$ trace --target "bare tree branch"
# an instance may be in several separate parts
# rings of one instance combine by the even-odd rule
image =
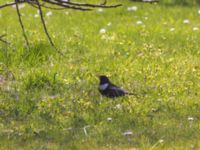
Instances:
[[[17,3],[13,2],[9,2],[11,3],[5,3],[7,4],[0,5],[0,9],[5,7],[15,5]]]
[[[105,4],[106,0],[103,4],[97,5],[93,4],[81,3],[66,1],[60,0],[54,0],[57,1],[63,4],[67,4],[77,6],[92,7],[96,8],[94,7],[102,8],[112,8],[121,6],[122,4],[107,6]]]
[[[27,3],[33,7],[37,9],[38,9],[37,4],[32,2],[33,1],[27,0]]]
[[[56,2],[49,0],[42,0],[44,1],[51,4],[60,6],[61,7],[65,7],[65,8],[78,10],[85,11],[89,11],[93,9],[79,7],[75,6],[71,6],[64,3],[58,2],[60,1]]]
[[[54,46],[54,44],[47,30],[45,22],[43,15],[42,9],[40,4],[38,0],[36,0],[36,1],[38,8],[41,19],[43,26],[45,32],[51,45]]]
[[[106,2],[107,2],[106,0],[101,4],[93,4],[81,3],[68,1],[60,0],[41,0],[49,4],[57,5],[63,7],[71,9],[84,10],[82,11],[86,10],[90,10],[92,9],[84,8],[85,7],[89,7],[93,8],[97,7],[102,8],[113,8],[121,6],[123,4],[121,4],[106,6]],[[24,3],[35,4],[37,3],[37,0],[15,0],[15,2],[9,2],[5,4],[1,5],[0,4],[0,9],[8,6],[16,5],[20,3]],[[43,7],[47,7],[48,6],[40,5]],[[73,7],[75,6],[82,6],[80,7]],[[58,8],[54,8],[52,9],[56,9]]]
[[[20,12],[18,4],[23,3],[27,3],[33,7],[38,9],[39,11],[40,18],[43,25],[44,31],[50,43],[55,49],[57,52],[63,56],[65,56],[58,50],[57,50],[49,34],[46,26],[42,9],[42,7],[50,9],[58,10],[65,9],[69,9],[85,11],[89,11],[93,9],[94,8],[113,8],[121,6],[121,4],[115,5],[106,6],[107,1],[105,0],[100,4],[96,4],[82,3],[74,2],[63,0],[16,0],[13,2],[9,2],[2,5],[0,5],[0,9],[3,8],[10,6],[16,6],[17,13],[19,22],[22,29],[23,35],[25,39],[27,47],[29,44],[28,39],[26,35],[24,26],[22,21]],[[4,36],[0,36],[0,41],[7,43],[4,39],[3,41],[2,38]],[[45,4],[49,4],[51,6],[45,6]],[[40,1],[41,1],[45,2],[41,4]],[[50,7],[52,6],[58,6],[56,7]]]
[[[54,48],[57,52],[63,56],[65,55],[58,50],[57,49],[54,44],[48,32],[45,22],[43,15],[43,14],[42,10],[41,5],[38,0],[36,0],[36,1],[38,8],[41,19],[45,33],[50,43]]]
[[[42,5],[40,6],[48,9],[57,10],[63,10],[67,8],[65,8],[53,7]]]
[[[149,3],[158,3],[160,1],[158,0],[132,0],[130,1],[136,2]]]
[[[20,25],[22,29],[23,35],[25,39],[26,43],[26,44],[29,48],[29,44],[28,39],[25,32],[24,26],[21,19],[21,16],[18,5],[18,0],[15,0],[17,13],[18,15],[18,19],[20,23]]]
[[[61,8],[55,7],[45,6],[45,3],[39,5],[41,6],[41,7],[54,10],[63,10],[67,8]],[[37,9],[38,9],[38,6],[34,3],[32,1],[28,0],[28,4],[29,4],[33,7]]]

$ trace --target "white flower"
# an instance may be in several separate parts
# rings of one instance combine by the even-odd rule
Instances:
[[[170,30],[172,33],[175,29],[176,28],[170,28]]]
[[[129,136],[133,134],[132,131],[129,130],[123,133],[124,136]]]
[[[37,18],[40,16],[37,14],[35,14],[34,17]]]
[[[200,14],[200,10],[198,10],[198,14]]]
[[[188,117],[188,121],[193,121],[195,119],[192,117]]]
[[[122,108],[121,104],[117,104],[115,107],[117,108],[115,109],[122,109]]]
[[[139,20],[135,23],[139,25],[143,24],[144,23],[140,20]]]
[[[137,11],[138,7],[137,9],[137,6],[130,6],[132,7],[128,7],[127,10],[130,11]]]
[[[103,12],[103,10],[104,9],[101,8],[97,9],[97,12]]]
[[[106,33],[106,29],[105,28],[101,28],[99,32],[103,34],[104,33]]]
[[[54,13],[51,12],[48,12],[47,11],[46,16],[50,16]]]
[[[200,29],[197,27],[193,27],[193,31],[198,31]]]
[[[159,143],[163,143],[164,141],[165,140],[161,139],[160,138]]]
[[[184,25],[185,24],[189,24],[189,20],[188,19],[184,19],[186,20],[183,20]]]
[[[110,118],[109,116],[107,119],[108,122],[111,122],[112,120],[111,116]]]

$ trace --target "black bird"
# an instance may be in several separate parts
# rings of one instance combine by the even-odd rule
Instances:
[[[100,81],[98,89],[100,93],[104,96],[111,98],[112,98],[128,95],[135,95],[132,93],[130,93],[123,89],[111,83],[107,76],[103,75],[100,75],[99,77]]]

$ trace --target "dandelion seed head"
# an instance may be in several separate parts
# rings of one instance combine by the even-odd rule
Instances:
[[[48,12],[47,11],[46,16],[50,16],[54,13],[51,12]]]
[[[133,134],[132,131],[129,130],[125,132],[122,134],[125,136],[131,136]]]
[[[198,31],[200,29],[197,27],[193,27],[193,31]]]
[[[130,11],[137,11],[138,7],[137,9],[137,6],[130,6],[132,7],[128,7],[127,10]]]
[[[185,24],[189,24],[189,20],[188,19],[184,19],[186,20],[183,20],[184,25]]]
[[[159,143],[163,143],[164,141],[165,140],[161,139],[160,138]]]
[[[192,117],[188,117],[188,121],[193,121],[195,119]]]
[[[100,13],[104,11],[102,8],[100,8],[96,10],[98,11],[96,12],[100,12]]]
[[[107,119],[108,122],[111,122],[112,120],[111,116],[110,118],[109,116]]]
[[[175,29],[176,28],[170,28],[170,30],[172,33]]]
[[[122,109],[122,108],[121,104],[117,104],[115,107],[118,109]]]
[[[139,25],[143,24],[144,23],[140,20],[139,20],[135,23]]]
[[[102,34],[106,33],[106,29],[105,28],[101,28],[99,32]]]

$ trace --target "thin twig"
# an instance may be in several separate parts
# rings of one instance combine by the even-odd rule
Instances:
[[[27,3],[33,7],[38,9],[38,7],[34,5],[36,5],[36,4],[29,0],[27,0]]]
[[[48,32],[45,22],[43,15],[42,9],[40,4],[38,0],[36,0],[36,1],[38,8],[40,16],[43,26],[45,32],[48,39],[50,43],[54,48],[57,52],[63,56],[64,56],[64,54],[58,50],[57,49],[54,44]]]
[[[130,1],[136,2],[149,3],[158,3],[160,1],[158,0],[132,0]]]
[[[26,35],[23,23],[21,19],[21,16],[18,5],[18,0],[15,0],[17,13],[18,15],[18,19],[20,23],[20,25],[22,29],[24,38],[25,38],[26,44],[29,48],[29,44],[28,39]]]
[[[61,8],[57,7],[55,7],[45,6],[45,4],[41,4],[41,7],[53,10],[62,10],[67,9],[62,7]],[[31,3],[30,4],[31,6],[38,9],[38,7]]]
[[[59,7],[64,7],[70,9],[74,9],[84,11],[88,11],[93,10],[89,8],[85,8],[74,6],[72,6],[62,3],[55,2],[47,0],[42,0],[44,1],[51,4],[61,6]]]
[[[42,24],[46,35],[50,43],[58,53],[59,53],[63,56],[64,56],[63,53],[56,49],[56,48],[48,32],[45,22],[43,14],[42,7],[50,9],[58,10],[67,9],[79,10],[84,11],[89,11],[93,9],[91,8],[113,8],[121,6],[121,4],[115,5],[106,6],[107,1],[105,0],[100,4],[95,4],[81,3],[68,1],[60,0],[40,0],[44,2],[46,2],[43,4],[42,5],[39,1],[39,0],[15,0],[15,2],[11,2],[1,5],[0,4],[0,9],[5,7],[10,6],[16,5],[16,8],[19,22],[22,29],[24,38],[25,38],[26,44],[28,47],[29,45],[28,39],[26,35],[25,30],[21,17],[18,4],[23,3],[27,3],[31,5],[33,7],[38,9]],[[57,6],[59,7],[55,7],[45,6],[46,3],[52,5],[53,6]],[[5,42],[4,39],[3,41],[1,36],[0,39],[0,40],[4,42]]]
[[[82,3],[73,2],[60,0],[54,0],[57,1],[63,4],[67,4],[77,6],[92,7],[96,8],[94,7],[104,8],[113,8],[118,7],[123,5],[121,4],[114,5],[108,6],[107,7],[104,3],[99,5],[92,4]]]
[[[8,3],[1,5],[0,4],[0,9],[8,6],[16,5],[16,2],[8,2]],[[22,3],[24,2],[20,2],[18,3]]]
[[[28,5],[29,4],[33,7],[37,9],[38,9],[38,7],[36,3],[30,0],[27,0]],[[55,9],[52,7],[53,8],[49,7],[46,7],[45,4],[46,3],[40,4],[41,7],[43,7],[50,9]],[[64,8],[63,7],[63,9],[64,9]]]
[[[63,10],[67,8],[61,8],[55,7],[45,6],[45,4],[40,4],[41,7],[54,10]],[[33,7],[38,9],[38,5],[37,7],[36,4],[31,2],[31,1],[28,0],[28,4],[29,4]]]
[[[67,8],[61,8],[55,7],[51,7],[43,5],[40,6],[48,9],[57,10],[63,10]]]
[[[40,4],[38,0],[36,0],[36,3],[38,7],[39,12],[43,26],[45,32],[51,45],[54,46],[54,44],[47,30],[47,29],[43,15],[42,9]]]

